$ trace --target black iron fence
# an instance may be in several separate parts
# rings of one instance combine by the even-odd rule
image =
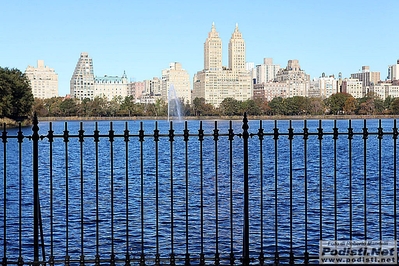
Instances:
[[[0,205],[2,265],[60,265],[165,265],[203,265],[207,264],[224,265],[319,263],[319,240],[397,240],[397,148],[398,128],[394,119],[381,120],[317,121],[248,121],[244,114],[243,121],[129,122],[41,123],[34,117],[32,129],[19,127],[10,134],[4,126],[2,134],[2,197]]]

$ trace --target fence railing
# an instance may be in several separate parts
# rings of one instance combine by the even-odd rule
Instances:
[[[32,128],[3,129],[1,153],[3,160],[0,166],[3,185],[0,212],[2,265],[60,265],[131,265],[135,264],[172,265],[208,264],[225,265],[319,263],[319,240],[397,240],[397,139],[399,135],[396,120],[360,120],[248,121],[245,114],[242,121],[196,121],[174,122],[159,121],[39,123],[35,116]]]

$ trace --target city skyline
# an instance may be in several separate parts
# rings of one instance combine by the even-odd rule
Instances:
[[[69,93],[69,84],[80,53],[87,52],[93,60],[94,76],[114,75],[121,76],[125,70],[129,79],[134,78],[138,81],[160,77],[171,62],[179,62],[192,78],[196,72],[203,69],[203,44],[214,22],[222,40],[223,65],[228,66],[228,42],[237,23],[246,43],[246,61],[261,65],[264,58],[273,58],[273,62],[284,67],[289,60],[296,59],[300,61],[302,67],[311,78],[319,77],[324,72],[328,75],[337,75],[341,71],[344,78],[361,70],[364,65],[370,66],[370,71],[380,71],[382,81],[387,75],[388,65],[395,64],[399,56],[397,47],[398,37],[394,34],[395,11],[399,10],[399,1],[385,0],[370,4],[360,1],[300,1],[254,1],[249,3],[242,1],[204,1],[194,4],[176,1],[163,2],[153,1],[138,3],[123,1],[113,4],[95,1],[75,2],[59,2],[43,1],[39,3],[23,2],[3,2],[0,12],[0,23],[4,25],[0,38],[0,66],[19,69],[24,72],[28,65],[35,65],[38,60],[42,60],[58,74],[60,97]]]

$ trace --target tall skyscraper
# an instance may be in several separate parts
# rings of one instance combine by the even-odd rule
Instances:
[[[252,98],[252,92],[253,86],[250,71],[245,69],[245,43],[239,30],[237,24],[229,43],[229,67],[222,67],[222,43],[214,24],[213,25],[204,44],[204,69],[196,73],[194,77],[192,99],[199,98],[204,98],[206,102],[218,107],[225,98],[233,98],[240,101],[244,101]]]
[[[31,87],[32,91],[34,97],[43,99],[47,98],[58,97],[58,74],[51,68],[45,65],[43,60],[37,60],[37,67],[29,66],[26,68],[25,73],[30,82]]]
[[[241,72],[245,70],[245,65],[246,61],[245,52],[246,52],[244,38],[243,40],[242,35],[238,28],[238,24],[236,24],[236,26],[229,43],[229,69],[230,69],[237,72]]]
[[[92,100],[94,99],[94,77],[93,64],[92,59],[87,55],[89,54],[83,51],[80,56],[70,81],[70,91],[71,97],[81,100],[88,98]]]
[[[222,70],[222,42],[217,31],[216,30],[214,23],[213,22],[212,27],[204,44],[204,70],[214,71],[218,71]]]

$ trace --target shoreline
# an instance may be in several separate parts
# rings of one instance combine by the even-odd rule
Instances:
[[[290,116],[277,115],[275,116],[247,116],[248,120],[315,120],[356,120],[379,119],[398,119],[399,115],[312,115]],[[82,117],[75,116],[71,117],[38,117],[38,120],[43,122],[48,121],[133,121],[156,120],[160,121],[169,119],[167,117],[145,116],[141,117]],[[199,117],[189,116],[181,119],[181,121],[194,120],[202,121],[209,120],[233,120],[243,120],[243,116],[201,116]],[[173,117],[169,121],[180,121]]]

